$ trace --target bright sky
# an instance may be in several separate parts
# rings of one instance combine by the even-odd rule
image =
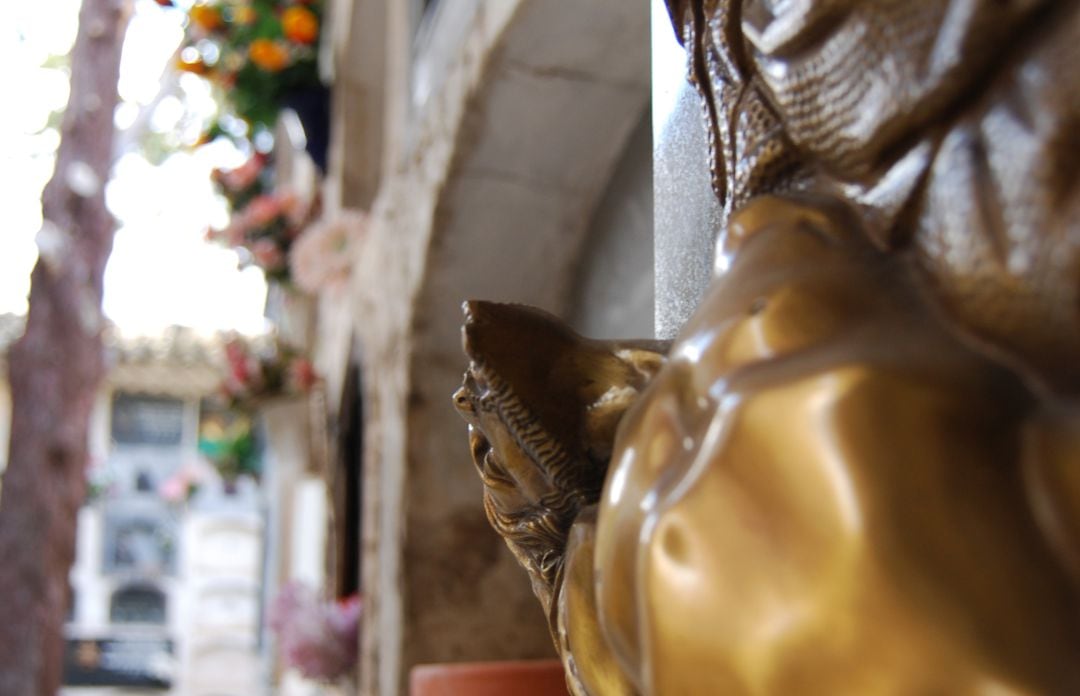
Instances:
[[[214,195],[209,176],[214,167],[235,167],[247,158],[233,146],[220,142],[192,151],[180,150],[155,167],[133,151],[119,157],[107,193],[107,204],[121,223],[106,274],[105,313],[128,334],[152,333],[175,323],[207,332],[232,329],[254,334],[264,328],[263,310],[266,288],[261,272],[254,268],[238,271],[234,252],[204,243],[203,234],[208,225],[223,226],[228,219],[223,201]],[[10,96],[0,114],[0,195],[6,223],[0,237],[0,312],[25,313],[30,271],[37,256],[34,238],[41,225],[40,193],[51,174],[58,135],[46,126],[50,111],[63,108],[68,94],[67,71],[42,66],[50,55],[67,53],[76,33],[79,0],[37,0],[10,4],[0,30],[0,92]],[[123,104],[117,111],[118,128],[128,127],[157,96],[165,69],[182,37],[178,11],[164,10],[151,0],[135,0],[135,12],[127,34],[119,88]],[[149,129],[164,134],[192,128],[180,98],[167,95],[150,113]],[[208,89],[196,76],[184,75],[174,92],[185,97],[189,112],[208,115],[214,108]]]

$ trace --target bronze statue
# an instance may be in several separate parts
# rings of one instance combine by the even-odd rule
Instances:
[[[1080,4],[1074,2],[962,0],[670,0],[669,7],[709,120],[715,188],[727,215],[716,246],[728,263],[664,360],[660,345],[589,343],[529,309],[470,303],[464,332],[471,368],[455,400],[468,421],[489,517],[531,574],[576,695],[643,694],[1080,694],[1080,76]]]

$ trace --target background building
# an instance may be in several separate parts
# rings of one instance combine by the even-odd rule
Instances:
[[[87,500],[78,516],[77,561],[71,572],[71,593],[65,662],[65,694],[164,693],[187,696],[266,693],[307,694],[319,691],[283,669],[267,624],[268,608],[281,584],[294,579],[318,588],[324,584],[327,517],[326,490],[314,461],[306,422],[311,412],[308,399],[282,399],[261,411],[261,477],[225,481],[201,455],[198,446],[206,428],[233,416],[210,399],[220,383],[220,341],[177,328],[158,338],[125,339],[114,334],[109,343],[111,369],[94,408],[92,434],[94,457]],[[0,356],[21,329],[22,318],[4,314],[0,320]],[[10,408],[6,380],[0,378],[0,435],[6,436]]]

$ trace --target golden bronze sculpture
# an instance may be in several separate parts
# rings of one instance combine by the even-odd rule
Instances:
[[[584,508],[597,502],[611,455],[615,429],[624,411],[659,368],[666,345],[654,341],[618,342],[589,341],[574,334],[553,317],[535,308],[482,302],[466,302],[464,342],[472,361],[463,386],[454,396],[455,405],[469,424],[471,453],[485,487],[484,504],[489,519],[530,574],[535,592],[549,615],[570,527]]]
[[[454,401],[466,417],[489,517],[531,575],[577,696],[716,694],[1080,694],[1080,77],[1080,5],[1074,2],[673,0],[668,4],[709,119],[715,189],[726,210],[716,249],[724,258],[710,291],[664,359],[660,345],[587,342],[532,309],[485,303],[468,303],[464,333],[470,369]]]

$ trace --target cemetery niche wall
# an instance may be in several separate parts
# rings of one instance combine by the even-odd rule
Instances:
[[[72,569],[63,676],[64,686],[133,688],[182,693],[252,692],[265,680],[260,644],[265,516],[263,496],[252,480],[230,492],[198,451],[200,432],[215,412],[207,400],[220,379],[211,342],[180,328],[155,337],[109,336],[114,363],[94,407],[91,434],[93,461],[88,474],[88,495],[79,511],[76,562]],[[226,670],[216,666],[226,652],[231,665]]]

